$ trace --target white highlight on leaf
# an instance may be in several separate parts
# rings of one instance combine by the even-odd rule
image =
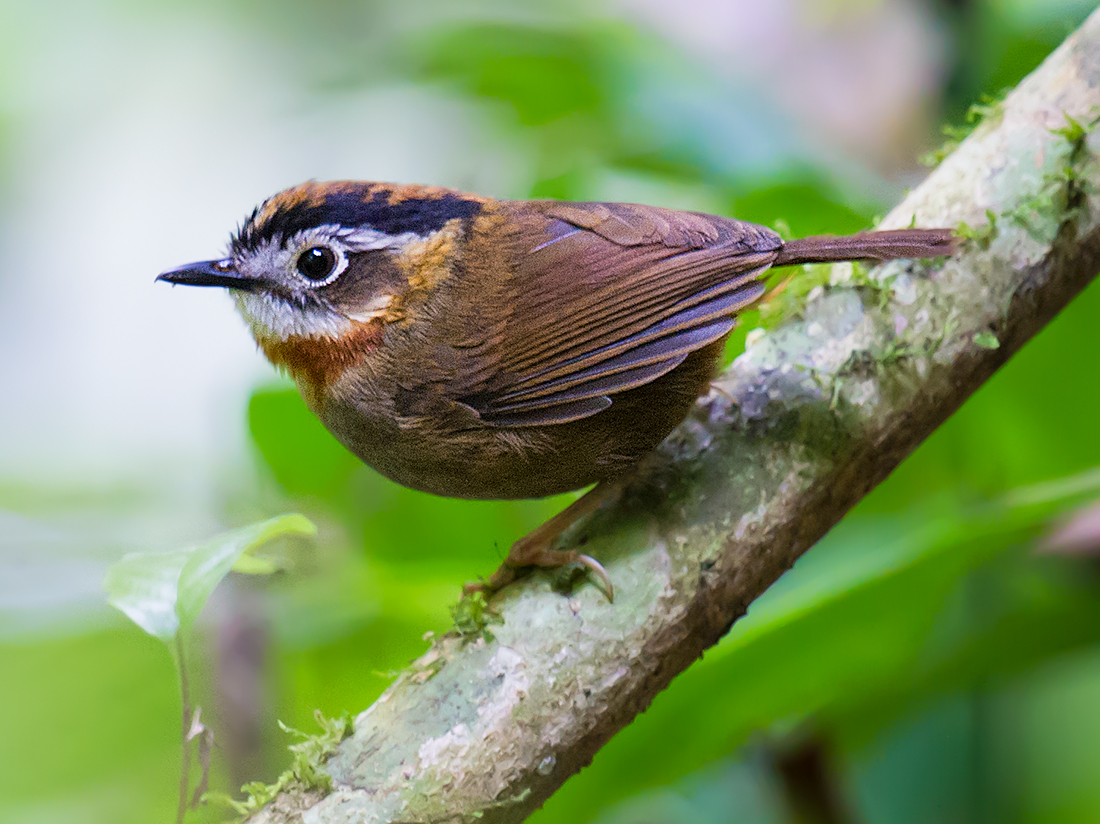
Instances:
[[[240,555],[256,548],[268,540],[283,535],[313,535],[316,527],[302,515],[287,514],[221,534],[202,544],[185,549],[164,553],[129,553],[110,568],[104,581],[109,603],[123,612],[142,629],[175,650],[173,642],[178,632],[188,632],[215,587],[228,573]]]

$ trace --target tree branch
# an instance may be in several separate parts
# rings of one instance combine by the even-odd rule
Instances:
[[[943,262],[898,261],[864,273],[850,266],[834,267],[829,286],[811,297],[801,316],[759,339],[723,376],[718,387],[643,465],[620,502],[581,524],[571,535],[606,565],[619,596],[612,605],[590,584],[565,597],[541,574],[506,589],[496,605],[505,622],[492,628],[495,639],[442,638],[356,720],[356,730],[327,765],[336,787],[326,798],[283,799],[257,816],[255,821],[364,822],[518,822],[538,807],[708,647],[719,640],[755,599],[1087,284],[1100,267],[1100,138],[1074,127],[1066,114],[1087,125],[1100,113],[1100,13],[1095,13],[884,221],[882,227],[982,225],[954,259]]]

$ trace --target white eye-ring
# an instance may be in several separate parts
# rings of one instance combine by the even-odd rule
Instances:
[[[295,263],[295,267],[298,273],[307,280],[314,284],[327,281],[335,272],[341,259],[331,247],[324,245],[314,245],[306,248],[299,253]]]
[[[342,249],[322,242],[314,242],[306,245],[297,255],[294,262],[294,270],[313,288],[331,284],[348,267],[348,260]]]

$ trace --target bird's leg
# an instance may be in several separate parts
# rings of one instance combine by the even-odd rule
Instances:
[[[565,509],[547,521],[513,545],[506,559],[487,581],[468,584],[463,588],[466,594],[479,591],[490,594],[509,584],[518,577],[522,569],[532,567],[558,568],[578,563],[584,566],[602,582],[609,600],[613,600],[613,586],[603,566],[592,557],[574,550],[566,551],[556,551],[551,548],[558,536],[583,517],[595,511],[618,495],[621,490],[621,484],[613,481],[603,481]]]

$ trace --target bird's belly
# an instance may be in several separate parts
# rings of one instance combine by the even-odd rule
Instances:
[[[506,430],[483,426],[456,431],[443,429],[428,420],[396,423],[393,419],[366,417],[354,406],[330,401],[319,411],[322,422],[340,442],[368,465],[392,480],[410,488],[446,497],[477,499],[511,499],[544,497],[580,488],[602,479],[601,468],[592,457],[564,456],[558,453],[552,433],[534,429]]]
[[[657,446],[686,415],[702,391],[707,387],[722,340],[691,354],[680,367],[644,386],[615,395],[612,406],[590,417],[551,426],[499,427],[483,423],[472,412],[470,418],[456,422],[445,406],[428,410],[414,418],[400,418],[384,412],[378,414],[331,394],[314,410],[332,434],[363,461],[392,480],[410,488],[447,497],[478,499],[515,499],[544,497],[574,490],[621,475]]]

